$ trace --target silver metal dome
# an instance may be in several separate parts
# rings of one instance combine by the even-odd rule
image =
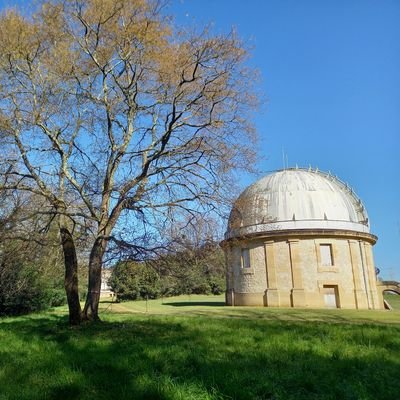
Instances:
[[[283,230],[313,230],[317,229],[330,230],[349,230],[358,232],[369,233],[369,225],[367,213],[361,201],[349,186],[341,181],[335,176],[315,170],[300,169],[296,168],[278,171],[264,177],[250,186],[240,195],[233,208],[230,216],[225,239],[246,235]]]

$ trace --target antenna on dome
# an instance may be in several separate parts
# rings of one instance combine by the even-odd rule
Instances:
[[[282,158],[283,166],[283,170],[285,170],[289,168],[288,165],[288,157],[284,150],[284,146],[282,146]]]

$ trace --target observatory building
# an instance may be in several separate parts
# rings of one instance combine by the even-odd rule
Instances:
[[[227,284],[226,301],[227,305],[250,306],[375,309],[383,308],[382,293],[378,290],[372,248],[378,238],[370,233],[368,216],[363,204],[350,187],[332,175],[315,170],[295,168],[278,171],[266,176],[247,188],[239,197],[235,203],[230,216],[225,239],[221,244],[225,251],[227,267]]]

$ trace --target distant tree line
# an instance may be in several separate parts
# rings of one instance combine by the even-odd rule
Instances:
[[[0,316],[24,314],[66,304],[67,300],[64,287],[63,270],[63,252],[59,245],[59,232],[54,222],[47,225],[45,230],[37,230],[37,225],[41,225],[40,216],[33,211],[41,206],[35,196],[7,196],[3,194],[0,198]],[[225,282],[224,256],[216,238],[212,236],[218,229],[215,224],[211,227],[202,220],[198,220],[190,227],[176,227],[176,231],[170,231],[171,240],[175,245],[152,257],[141,261],[121,260],[115,259],[109,283],[116,294],[118,301],[156,298],[186,294],[219,294],[225,291]],[[76,249],[80,259],[85,260],[85,242]],[[83,281],[88,280],[87,267],[80,269],[79,279]],[[76,243],[82,241],[76,231]],[[79,297],[84,298],[87,293],[81,292]]]
[[[38,239],[23,234],[21,220],[26,221],[28,212],[23,199],[14,197],[7,197],[3,194],[0,201],[0,316],[21,314],[39,310],[52,306],[64,304],[65,300],[65,293],[63,283],[63,267],[60,249],[59,245],[51,246],[50,242],[43,246]],[[44,240],[44,236],[50,237],[55,233],[50,230],[40,239]],[[31,226],[34,221],[30,221]]]
[[[224,254],[217,244],[213,243],[201,248],[166,254],[154,260],[145,262],[125,261],[117,262],[113,269],[109,282],[112,289],[116,294],[118,301],[149,299],[187,294],[222,294],[225,289]],[[24,314],[66,304],[66,298],[63,282],[63,267],[61,253],[55,248],[49,248],[33,242],[13,241],[0,242],[0,316],[6,316]]]
[[[0,267],[0,315],[14,315],[27,313],[65,304],[66,300],[65,292],[63,282],[62,263],[59,262],[43,248],[29,244],[28,245],[15,242],[10,242],[5,246],[1,244]]]
[[[42,225],[41,216],[35,212],[40,208],[40,203],[34,195],[7,195],[1,191],[0,196],[0,316],[4,316],[24,314],[66,304],[66,295],[64,285],[64,267],[62,250],[59,244],[60,239],[57,226],[53,221],[42,229],[38,229],[38,225]],[[82,268],[79,275],[83,279],[87,279],[87,269]],[[81,296],[86,295],[82,291]]]
[[[212,242],[198,247],[192,247],[162,255],[155,259],[146,262],[124,261],[117,263],[113,269],[109,282],[112,289],[116,294],[118,301],[144,299],[153,299],[161,297],[174,296],[185,294],[222,294],[225,289],[224,255],[217,243]]]

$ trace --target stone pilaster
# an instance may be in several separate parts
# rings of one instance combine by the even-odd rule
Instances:
[[[366,295],[365,282],[364,282],[361,258],[357,257],[359,253],[359,245],[357,241],[353,240],[348,240],[350,256],[352,271],[353,275],[354,289],[355,304],[357,309],[368,309],[368,303]]]
[[[279,307],[281,304],[280,297],[280,292],[277,287],[276,267],[274,253],[274,241],[269,241],[264,244],[265,258],[266,269],[267,287],[265,291],[264,300],[264,305],[272,307]]]
[[[363,247],[363,243],[360,239],[358,242],[359,251],[361,262],[362,275],[363,277],[364,285],[366,296],[368,307],[368,309],[372,309],[373,307],[370,291],[371,289],[370,283],[370,279],[368,271],[366,259],[364,245]]]
[[[233,268],[232,251],[232,247],[230,246],[226,246],[224,250],[225,255],[226,273],[226,284],[225,301],[226,305],[230,305],[233,306],[234,304],[234,279]]]
[[[375,269],[375,265],[372,252],[372,247],[369,243],[363,242],[364,251],[366,268],[369,279],[369,295],[371,302],[371,308],[376,309],[381,308],[380,301],[377,290],[376,274]]]
[[[293,307],[306,307],[306,301],[303,282],[303,273],[300,262],[299,251],[299,240],[295,239],[289,239],[288,242],[290,256],[290,260],[292,276],[293,287],[292,292],[292,303]]]

